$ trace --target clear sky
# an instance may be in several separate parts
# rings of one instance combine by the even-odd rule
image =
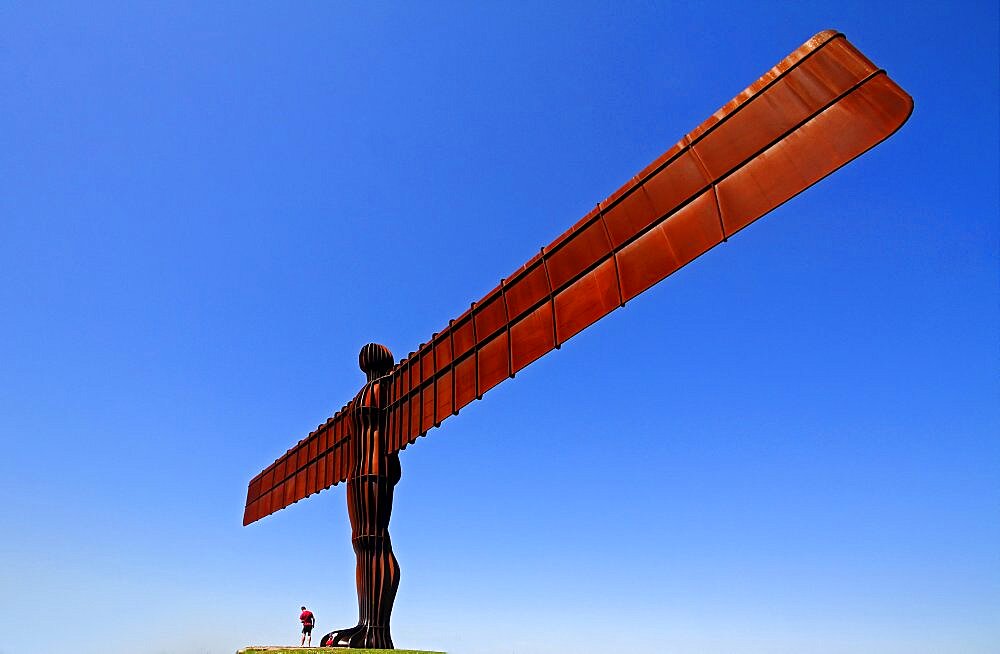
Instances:
[[[0,653],[55,652],[229,654],[245,644],[295,642],[300,604],[317,613],[319,634],[355,623],[356,603],[344,491],[339,486],[245,528],[241,522],[247,480],[354,395],[364,379],[355,362],[360,345],[376,339],[404,356],[716,109],[817,31],[838,28],[915,98],[915,113],[895,136],[508,381],[404,453],[391,531],[403,574],[393,619],[396,645],[483,654],[637,651],[681,653],[987,653],[1000,648],[1000,384],[998,380],[998,28],[997,3],[849,3],[223,3],[2,3],[0,14]]]

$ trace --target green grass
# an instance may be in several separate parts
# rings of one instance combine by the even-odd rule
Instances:
[[[334,654],[338,652],[348,652],[358,654],[446,654],[442,652],[437,652],[395,649],[391,650],[381,649],[328,648],[282,647],[251,647],[240,650],[237,654]]]

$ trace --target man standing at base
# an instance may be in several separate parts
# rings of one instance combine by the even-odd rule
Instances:
[[[300,620],[302,623],[302,634],[300,646],[305,646],[308,638],[308,646],[311,646],[311,633],[315,623],[315,618],[312,612],[308,610],[304,605],[301,608]]]

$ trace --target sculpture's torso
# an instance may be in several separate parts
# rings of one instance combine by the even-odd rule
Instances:
[[[400,466],[397,452],[386,456],[385,437],[385,410],[388,405],[388,385],[384,377],[367,382],[352,402],[352,453],[354,457],[352,476],[367,475],[390,478],[393,485],[400,479]]]

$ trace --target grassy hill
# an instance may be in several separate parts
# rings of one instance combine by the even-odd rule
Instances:
[[[390,650],[382,649],[326,648],[305,647],[255,646],[239,650],[236,654],[333,654],[337,652],[344,652],[356,654],[446,654],[442,652],[437,652],[397,649]]]

